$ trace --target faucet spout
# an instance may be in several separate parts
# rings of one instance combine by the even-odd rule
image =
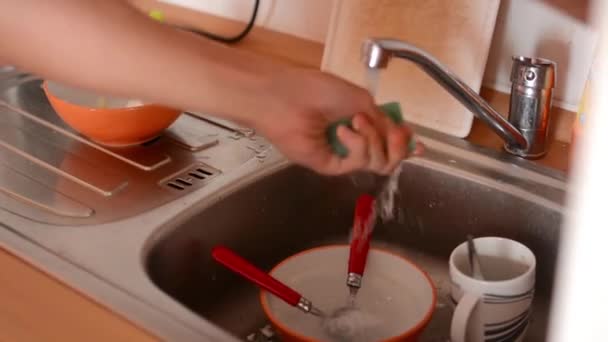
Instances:
[[[365,65],[369,68],[386,68],[392,57],[402,58],[410,61],[419,67],[438,83],[476,116],[485,123],[498,135],[505,141],[505,149],[509,152],[524,157],[537,157],[542,154],[536,148],[532,148],[531,143],[521,131],[508,121],[493,108],[476,92],[429,54],[414,46],[402,41],[391,39],[368,39],[363,45],[363,58]],[[542,149],[544,151],[544,139]]]

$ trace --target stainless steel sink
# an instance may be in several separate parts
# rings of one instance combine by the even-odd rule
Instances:
[[[225,244],[267,270],[284,258],[306,248],[330,243],[346,243],[356,197],[366,191],[374,192],[383,179],[365,174],[345,177],[323,177],[295,166],[286,166],[230,193],[214,204],[180,224],[164,229],[151,241],[145,263],[149,275],[154,283],[173,298],[206,319],[235,335],[244,338],[267,323],[258,301],[258,289],[214,263],[210,256],[210,249],[216,244]],[[449,253],[470,234],[477,236],[503,236],[520,241],[533,250],[538,262],[536,297],[528,336],[530,341],[544,341],[562,216],[563,183],[545,175],[511,163],[497,164],[458,158],[450,154],[431,149],[424,158],[407,162],[400,179],[400,193],[397,219],[377,226],[372,245],[388,248],[406,256],[418,263],[431,275],[438,289],[439,299],[433,321],[426,331],[424,341],[445,341],[449,334],[449,325],[453,308],[449,295],[449,283],[447,263]]]
[[[209,256],[210,248],[219,243],[228,245],[265,268],[302,249],[323,244],[346,242],[355,198],[364,191],[374,191],[382,180],[367,174],[328,178],[289,164],[265,139],[237,126],[203,114],[184,115],[161,139],[131,151],[113,151],[86,140],[61,122],[41,94],[38,77],[0,67],[0,110],[5,128],[0,134],[0,245],[165,341],[237,341],[267,324],[257,301],[257,290],[213,263]],[[418,127],[416,132],[429,149],[424,157],[407,161],[401,178],[398,220],[377,226],[373,243],[409,256],[428,271],[439,289],[439,303],[424,340],[445,340],[453,308],[448,296],[447,254],[470,233],[477,236],[496,235],[517,239],[532,248],[538,259],[537,294],[529,341],[544,340],[566,187],[564,175],[519,158],[482,148]],[[184,185],[177,188],[170,186],[171,181]]]

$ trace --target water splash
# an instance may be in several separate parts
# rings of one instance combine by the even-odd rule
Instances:
[[[269,149],[267,145],[263,144],[259,144],[258,146],[247,145],[246,147],[254,152],[254,156],[256,160],[260,163],[263,163],[268,155],[269,151]]]
[[[254,129],[247,128],[243,128],[241,129],[237,129],[233,130],[231,135],[227,137],[234,140],[239,140],[242,138],[246,138],[250,140],[251,141],[257,141],[256,132]]]
[[[239,140],[244,137],[243,133],[242,133],[239,131],[235,131],[227,138],[234,140]]]
[[[379,215],[383,222],[386,222],[390,220],[394,219],[395,207],[395,198],[399,190],[399,186],[398,182],[403,169],[403,163],[400,163],[390,176],[380,196],[379,200],[381,204],[380,207],[380,211]]]

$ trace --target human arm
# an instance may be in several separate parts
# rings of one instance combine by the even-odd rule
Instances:
[[[318,71],[298,68],[267,59],[257,55],[225,46],[153,21],[123,1],[115,0],[96,1],[92,0],[22,0],[3,2],[3,10],[0,14],[0,36],[3,42],[0,52],[0,59],[49,79],[105,93],[139,98],[180,108],[212,113],[255,128],[268,137],[290,159],[321,172],[335,174],[363,168],[385,173],[407,154],[405,141],[409,132],[406,127],[399,127],[385,121],[367,92],[346,82]],[[355,132],[342,128],[339,135],[351,152],[348,158],[341,159],[330,152],[324,136],[325,127],[332,121],[355,114]],[[389,151],[384,153],[384,137],[388,137]]]

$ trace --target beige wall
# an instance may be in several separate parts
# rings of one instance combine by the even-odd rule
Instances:
[[[556,104],[571,110],[576,109],[592,59],[592,53],[596,38],[589,24],[588,15],[590,0],[502,0],[501,7],[484,79],[484,85],[503,91],[509,91],[509,74],[512,55],[534,55],[555,60],[558,64],[558,87],[555,94]],[[262,0],[258,25],[285,32],[316,41],[323,42],[326,34],[333,0]],[[240,20],[247,20],[251,12],[253,0],[163,0],[163,1]]]

